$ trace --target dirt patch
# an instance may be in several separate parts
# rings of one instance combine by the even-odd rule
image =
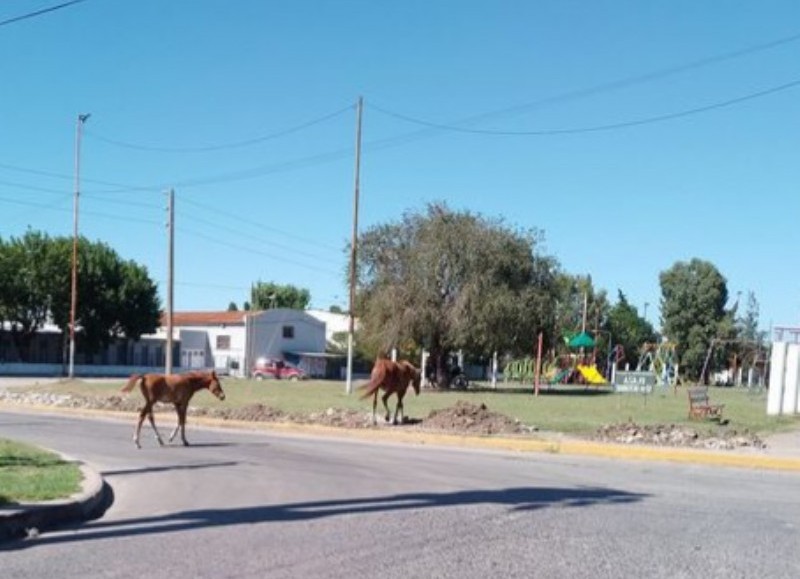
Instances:
[[[518,434],[531,431],[531,429],[524,426],[518,421],[501,414],[489,410],[485,404],[477,405],[462,401],[458,401],[453,407],[432,411],[420,424],[421,428],[458,433],[487,435],[500,434]]]
[[[766,448],[766,444],[756,435],[747,431],[739,432],[734,429],[720,428],[712,433],[704,433],[693,428],[679,425],[638,425],[634,423],[604,425],[595,434],[594,439],[604,442],[610,442],[626,444],[642,444],[646,445],[730,450],[738,448],[749,447],[760,449]]]

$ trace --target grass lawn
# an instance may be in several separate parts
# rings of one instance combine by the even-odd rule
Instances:
[[[82,475],[78,466],[63,460],[60,456],[29,445],[5,439],[0,439],[0,507],[22,502],[34,502],[67,497],[79,491]]]
[[[465,391],[423,390],[417,398],[411,390],[404,401],[408,417],[425,418],[432,410],[450,407],[460,400],[486,405],[488,409],[517,419],[523,423],[544,430],[578,434],[593,433],[602,425],[632,421],[639,424],[689,424],[700,430],[717,428],[716,423],[709,421],[689,421],[688,416],[688,400],[685,388],[658,390],[648,395],[586,392],[582,389],[565,393],[543,392],[537,397],[532,395],[532,386],[498,384],[497,390],[478,384]],[[314,380],[295,382],[270,380],[262,381],[226,378],[222,384],[228,398],[222,403],[205,391],[197,393],[191,405],[201,407],[234,407],[258,403],[288,412],[319,412],[331,408],[371,410],[371,400],[360,400],[357,392],[347,395],[344,382]],[[800,426],[800,417],[767,417],[766,412],[766,391],[756,392],[741,388],[726,388],[710,387],[709,392],[711,403],[726,405],[722,416],[728,420],[728,428],[764,435]],[[30,390],[101,396],[117,395],[125,380],[91,383],[78,380],[34,387]],[[136,390],[126,396],[139,400],[142,395]],[[395,397],[391,398],[389,407],[394,408]]]

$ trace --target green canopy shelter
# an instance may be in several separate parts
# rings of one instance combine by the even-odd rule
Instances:
[[[593,348],[595,345],[595,341],[591,335],[587,332],[583,332],[573,337],[569,342],[569,348]]]

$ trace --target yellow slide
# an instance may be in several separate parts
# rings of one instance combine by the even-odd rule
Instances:
[[[605,384],[606,382],[605,378],[601,375],[595,366],[578,365],[577,368],[582,375],[588,383],[593,384]]]

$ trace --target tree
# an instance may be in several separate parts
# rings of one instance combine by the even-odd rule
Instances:
[[[538,232],[513,229],[500,220],[492,220],[467,212],[454,212],[444,203],[429,204],[424,213],[407,212],[399,222],[374,226],[360,236],[356,309],[360,326],[358,338],[366,350],[375,355],[385,355],[394,346],[405,356],[417,356],[421,348],[429,349],[440,384],[446,376],[446,355],[459,350],[489,356],[494,351],[513,354],[531,351],[538,331],[552,327],[555,298],[556,261],[535,251],[540,238]]]
[[[52,308],[52,285],[58,281],[54,276],[54,265],[59,261],[56,255],[54,243],[46,234],[28,231],[20,238],[12,238],[7,242],[0,241],[0,321],[9,321],[12,340],[23,361],[30,359],[30,345],[37,330],[42,327],[47,320]]]
[[[695,258],[688,262],[677,262],[669,269],[660,273],[662,326],[664,333],[671,341],[676,342],[683,373],[691,378],[700,378],[709,346],[714,338],[727,337],[720,332],[727,334],[725,305],[728,299],[727,281],[712,263]]]
[[[107,245],[78,238],[78,295],[75,319],[77,347],[87,353],[93,353],[116,337],[137,339],[143,334],[155,331],[160,322],[159,303],[156,284],[150,279],[145,268],[130,261],[124,261]],[[5,281],[0,286],[0,315],[12,325],[12,333],[23,360],[29,359],[28,345],[36,331],[49,321],[61,329],[65,339],[65,352],[69,333],[71,306],[72,238],[50,238],[44,234],[29,231],[21,238],[0,245],[0,273]]]
[[[251,305],[253,309],[258,310],[277,308],[287,308],[291,309],[304,310],[308,307],[311,298],[309,290],[290,285],[280,285],[273,282],[266,283],[259,281],[251,288]]]
[[[745,312],[743,317],[736,321],[738,322],[740,336],[744,339],[753,342],[760,343],[762,336],[759,331],[760,313],[759,303],[753,291],[749,291],[747,295],[747,303]]]
[[[554,335],[563,342],[578,333],[584,330],[591,332],[604,328],[610,307],[605,290],[595,290],[590,276],[573,275],[561,272],[557,277],[557,300],[554,331]]]
[[[232,312],[238,311],[238,308],[236,303],[232,301],[231,301],[228,306],[227,311]]]
[[[638,360],[640,348],[644,342],[655,342],[656,334],[651,324],[639,315],[637,309],[628,302],[624,293],[619,289],[617,302],[609,311],[606,328],[611,334],[614,344],[622,346],[627,360],[634,368]]]

